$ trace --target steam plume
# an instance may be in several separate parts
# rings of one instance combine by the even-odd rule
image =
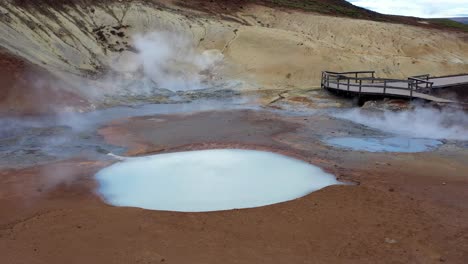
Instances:
[[[212,50],[198,51],[192,39],[187,36],[177,33],[163,31],[144,34],[138,34],[133,37],[133,43],[137,53],[125,52],[120,55],[111,66],[115,72],[104,78],[104,87],[101,87],[104,95],[119,95],[123,96],[130,95],[137,95],[150,96],[155,94],[159,94],[164,90],[171,92],[194,90],[207,88],[215,86],[216,78],[223,65],[223,54],[218,50]]]
[[[407,136],[419,138],[438,139],[461,140],[468,140],[468,115],[461,111],[447,110],[449,109],[439,110],[430,108],[418,107],[416,109],[409,111],[394,112],[389,110],[385,111],[381,114],[371,114],[365,111],[359,109],[355,109],[341,113],[335,114],[336,117],[349,120],[358,123],[384,131]]]

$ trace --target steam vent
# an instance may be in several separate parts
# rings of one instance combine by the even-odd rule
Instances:
[[[0,264],[121,263],[224,264],[245,263],[346,263],[372,264],[401,263],[468,263],[468,144],[468,11],[466,3],[454,1],[262,0],[191,0],[2,0],[0,6]]]

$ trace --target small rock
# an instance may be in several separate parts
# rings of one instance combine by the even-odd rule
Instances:
[[[446,185],[448,183],[444,182],[443,181],[442,185]]]
[[[393,239],[387,238],[385,238],[385,242],[389,244],[393,244],[397,243],[397,241]]]
[[[389,191],[390,192],[394,192],[395,191],[394,188],[390,188]]]
[[[96,152],[103,154],[107,154],[110,153],[110,152],[106,150],[99,146],[96,146]]]

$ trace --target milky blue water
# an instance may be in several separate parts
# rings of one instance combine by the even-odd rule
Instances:
[[[96,178],[99,184],[98,192],[109,204],[117,206],[136,207],[155,210],[190,212],[199,212],[258,207],[287,201],[301,197],[330,185],[340,184],[333,175],[326,173],[321,169],[306,162],[270,152],[230,149],[209,150],[162,154],[144,157],[130,158],[106,168],[96,174]]]
[[[330,138],[324,141],[331,145],[338,147],[347,148],[353,150],[365,151],[372,152],[393,152],[412,153],[428,151],[433,150],[442,145],[443,143],[440,141],[432,139],[424,139],[400,137],[380,138],[369,138],[347,137],[340,137],[336,138]]]

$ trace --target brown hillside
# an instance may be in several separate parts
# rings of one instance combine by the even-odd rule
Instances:
[[[0,116],[7,114],[20,114],[25,115],[51,113],[60,111],[67,107],[84,107],[87,103],[76,94],[68,91],[61,86],[61,82],[52,76],[45,70],[5,51],[0,50]]]
[[[163,4],[169,2],[175,2],[177,5],[202,11],[214,14],[228,14],[236,12],[251,4],[264,5],[264,6],[291,9],[328,15],[354,18],[393,23],[407,24],[421,27],[460,31],[468,31],[468,26],[458,22],[445,19],[424,19],[413,17],[386,15],[382,14],[356,6],[344,0],[247,0],[197,0],[187,1],[175,0],[171,1],[163,0],[102,0],[98,2],[91,0],[13,0],[15,4],[22,6],[27,6],[41,9],[46,6],[51,6],[55,8],[60,8],[65,6],[82,5],[80,6],[99,5],[104,5],[109,3],[118,1],[119,3],[140,2],[159,4]]]

